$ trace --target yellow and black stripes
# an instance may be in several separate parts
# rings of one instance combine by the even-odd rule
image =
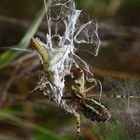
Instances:
[[[93,121],[103,122],[107,120],[109,120],[109,119],[111,116],[109,112],[106,107],[97,101],[93,99],[87,98],[85,98],[81,104],[82,108],[81,107],[82,112],[85,116],[86,117],[92,120]]]

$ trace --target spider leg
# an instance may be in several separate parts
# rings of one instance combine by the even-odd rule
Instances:
[[[76,121],[77,129],[76,136],[77,140],[79,140],[80,134],[80,115],[76,115],[76,117],[77,123]]]
[[[69,100],[73,99],[75,97],[69,96],[63,96],[62,99]]]
[[[97,82],[98,81],[94,80],[92,85],[88,88],[85,90],[85,94],[86,94],[97,86]]]

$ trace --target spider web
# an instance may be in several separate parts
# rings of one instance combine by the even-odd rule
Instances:
[[[116,103],[118,107],[117,106],[116,113],[118,109],[118,115],[115,116],[120,116],[122,118],[135,126],[136,126],[140,127],[140,122],[139,115],[140,109],[139,98],[137,100],[137,97],[139,97],[140,90],[139,86],[140,86],[139,82],[137,81],[123,81],[125,82],[120,82],[116,88],[112,90],[111,94],[121,95],[124,96],[129,97],[125,99],[121,99],[118,103],[118,100],[117,103]],[[136,98],[131,98],[131,97],[135,97]]]
[[[47,50],[47,55],[49,59],[50,63],[50,65],[48,69],[49,72],[53,73],[54,80],[50,81],[45,77],[42,83],[38,88],[42,89],[47,87],[50,91],[51,89],[51,94],[43,93],[50,97],[51,98],[66,111],[76,115],[78,114],[75,109],[72,105],[68,105],[65,100],[62,100],[62,97],[65,92],[64,88],[65,86],[65,76],[70,74],[71,67],[74,62],[76,63],[80,62],[80,67],[86,71],[87,73],[87,80],[91,82],[94,80],[93,74],[90,72],[88,64],[84,61],[78,56],[75,53],[77,50],[75,46],[75,42],[77,44],[91,44],[95,46],[94,50],[91,53],[97,57],[100,45],[100,40],[97,32],[98,28],[97,24],[92,21],[89,21],[85,23],[81,21],[80,15],[81,17],[82,11],[80,10],[76,10],[74,0],[52,0],[50,1],[49,2],[49,9],[46,15],[47,15],[48,28],[48,32],[46,35],[46,43],[41,42],[39,39],[37,39],[42,46]],[[46,1],[44,0],[45,7],[47,7]]]

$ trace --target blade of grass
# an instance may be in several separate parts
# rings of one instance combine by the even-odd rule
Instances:
[[[38,28],[41,23],[42,20],[45,15],[46,10],[44,9],[46,8],[42,8],[38,13],[35,18],[29,29],[27,31],[22,39],[19,43],[19,44],[16,45],[17,48],[24,48],[28,47],[31,37],[33,37],[33,36],[36,32]],[[6,52],[0,56],[0,69],[1,69],[11,64],[18,56],[22,54],[22,53],[23,52],[10,50]]]
[[[4,111],[0,111],[0,120],[4,120],[2,121],[6,120],[6,122],[22,127],[29,128],[35,130],[35,131],[40,133],[41,134],[46,136],[46,138],[53,140],[60,140],[60,139],[62,140],[60,137],[56,136],[47,129],[33,123],[19,118],[15,116],[11,113]]]
[[[3,135],[0,134],[0,140],[9,140],[11,137]]]

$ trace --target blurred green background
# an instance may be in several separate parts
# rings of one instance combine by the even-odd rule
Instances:
[[[61,110],[57,105],[50,101],[38,91],[31,93],[30,92],[37,84],[38,78],[35,73],[37,71],[41,69],[35,67],[39,63],[38,57],[30,55],[26,52],[22,53],[19,51],[11,51],[2,48],[16,46],[14,47],[24,48],[28,47],[31,48],[29,44],[30,38],[35,34],[44,40],[47,28],[46,23],[46,19],[42,20],[45,13],[43,9],[43,0],[0,0],[0,108],[0,140],[75,140],[76,126],[75,117]],[[139,19],[140,11],[140,0],[76,0],[76,7],[85,11],[99,24],[99,36],[101,40],[101,46],[98,57],[94,57],[91,55],[84,52],[80,52],[80,56],[86,60],[90,65],[95,76],[100,79],[103,85],[103,94],[112,94],[140,96],[140,17]],[[124,99],[106,98],[104,97],[100,99],[107,106],[111,113],[112,117],[107,123],[100,123],[92,122],[82,116],[81,133],[81,140],[140,140],[140,100],[136,98],[134,99]]]

